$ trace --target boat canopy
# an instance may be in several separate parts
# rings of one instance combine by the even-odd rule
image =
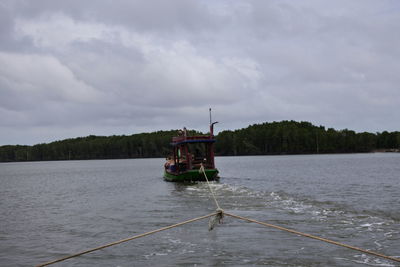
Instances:
[[[209,136],[204,135],[194,136],[187,136],[186,134],[186,130],[184,130],[183,135],[175,137],[172,138],[172,142],[171,145],[174,146],[181,145],[181,144],[200,143],[214,143],[216,140],[212,137],[214,136],[207,135]]]
[[[176,142],[172,142],[171,144],[172,146],[176,146],[181,144],[194,143],[213,143],[217,141],[214,139],[198,139],[196,140],[187,140]]]

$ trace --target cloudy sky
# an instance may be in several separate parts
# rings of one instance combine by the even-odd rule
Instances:
[[[117,135],[188,127],[206,132],[208,121],[208,108],[212,106],[214,118],[219,121],[218,129],[235,129],[266,121],[301,120],[338,129],[346,128],[361,131],[400,131],[400,0],[289,1],[280,0],[260,1],[222,0],[114,1],[0,0],[0,144],[32,144],[88,135]]]

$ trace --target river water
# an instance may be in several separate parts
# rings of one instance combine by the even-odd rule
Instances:
[[[5,163],[0,164],[0,266],[31,266],[121,239],[213,212],[215,207],[205,183],[185,185],[166,182],[162,180],[163,159],[131,159],[127,160],[112,160]],[[236,157],[216,157],[216,163],[220,171],[221,179],[219,183],[212,183],[221,207],[229,212],[319,236],[393,256],[400,257],[400,154],[390,153],[363,154]],[[219,225],[212,231],[208,231],[208,220],[203,220],[58,263],[53,266],[289,266],[398,266],[393,262],[280,231],[226,217],[223,224]]]

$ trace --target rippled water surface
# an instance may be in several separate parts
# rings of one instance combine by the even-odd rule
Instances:
[[[215,208],[206,184],[202,183],[188,185],[176,184],[163,181],[162,176],[163,159],[134,159],[130,160],[74,161],[19,163],[0,163],[0,266],[31,266],[134,235],[213,212]],[[220,169],[221,181],[212,185],[222,208],[229,212],[368,249],[400,258],[400,154],[378,154],[324,155],[237,157],[216,158],[216,165]],[[397,266],[393,262],[302,237],[227,217],[222,225],[218,225],[213,231],[208,231],[208,220],[203,220],[58,263],[53,266],[258,266]]]

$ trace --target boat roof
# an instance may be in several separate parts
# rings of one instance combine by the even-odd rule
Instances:
[[[175,146],[177,145],[189,143],[212,143],[216,141],[212,136],[180,136],[178,137],[173,137],[171,145]]]

